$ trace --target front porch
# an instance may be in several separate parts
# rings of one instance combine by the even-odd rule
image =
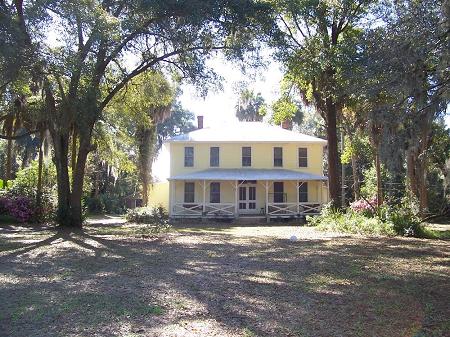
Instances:
[[[328,191],[325,177],[309,175],[299,172],[295,172],[294,177],[303,179],[261,179],[257,180],[247,179],[236,179],[232,180],[226,175],[203,175],[204,179],[188,179],[196,177],[179,177],[170,180],[170,195],[169,214],[171,218],[224,218],[255,217],[266,218],[267,220],[279,218],[295,218],[307,215],[315,215],[320,213],[322,205],[328,201]],[[243,175],[232,175],[236,178],[241,178]]]

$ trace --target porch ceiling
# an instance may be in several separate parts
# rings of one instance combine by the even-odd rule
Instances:
[[[209,169],[176,176],[170,177],[169,180],[293,180],[310,181],[314,180],[325,181],[329,178],[324,176],[284,169]]]

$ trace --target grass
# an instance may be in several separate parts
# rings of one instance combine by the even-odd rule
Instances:
[[[447,241],[405,238],[374,238],[322,232],[310,227],[284,226],[187,226],[175,228],[170,232],[146,237],[139,235],[139,226],[105,221],[97,217],[84,231],[72,233],[15,226],[0,226],[0,329],[5,336],[17,337],[28,336],[248,336],[386,336],[446,336],[450,326],[450,308],[445,300],[450,292],[450,248]],[[445,231],[445,227],[429,226],[431,230]],[[295,242],[288,240],[293,234],[299,239]]]

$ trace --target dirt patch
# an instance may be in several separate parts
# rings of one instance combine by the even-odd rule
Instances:
[[[60,232],[50,228],[36,229],[11,226],[0,228],[0,331],[6,336],[275,336],[445,336],[450,329],[448,300],[450,291],[449,273],[450,249],[448,242],[415,239],[369,238],[318,232],[311,228],[291,226],[203,226],[183,227],[169,233],[143,237],[136,234],[136,226],[112,222],[102,222],[97,219],[79,233]]]

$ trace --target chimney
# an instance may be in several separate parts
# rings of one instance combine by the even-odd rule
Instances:
[[[284,129],[288,130],[292,130],[293,126],[292,121],[291,119],[286,119],[281,123],[281,127]]]
[[[202,129],[203,128],[203,124],[204,116],[200,115],[198,116],[197,117],[198,129]]]

